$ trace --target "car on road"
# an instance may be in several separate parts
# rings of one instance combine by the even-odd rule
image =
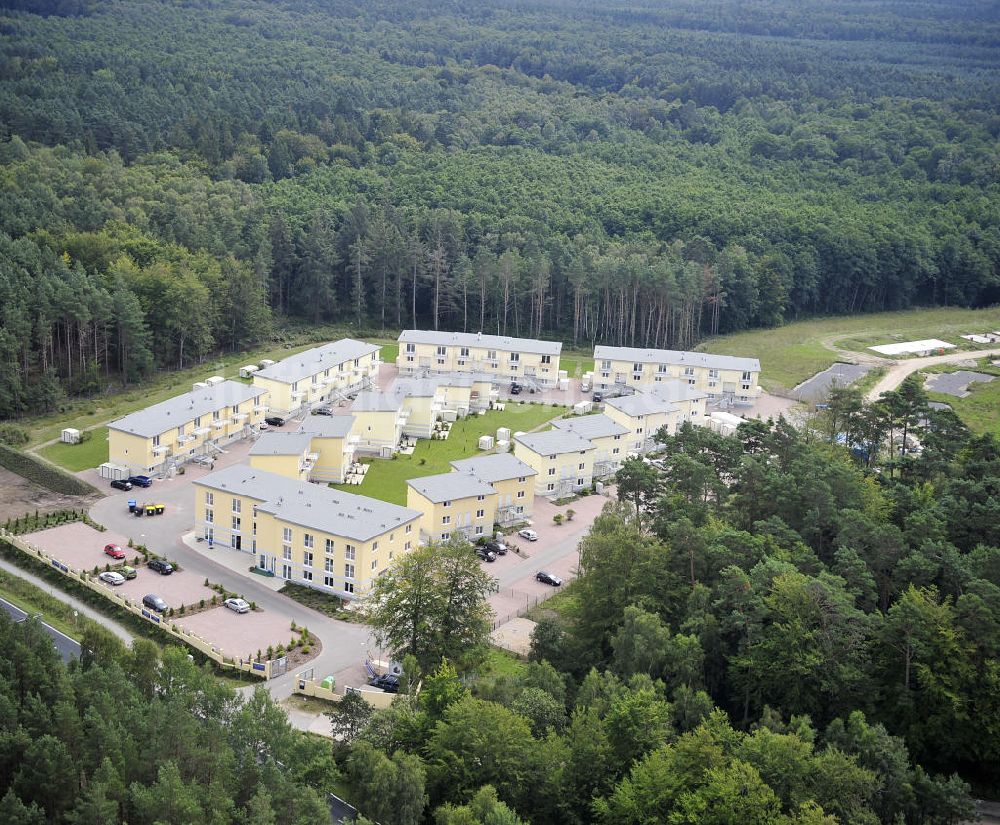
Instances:
[[[168,606],[164,600],[154,594],[148,594],[143,597],[142,603],[146,607],[161,613],[167,611]]]
[[[507,554],[508,548],[506,544],[500,541],[492,540],[486,543],[486,549],[493,552],[498,556]]]
[[[387,693],[398,693],[400,685],[399,675],[393,674],[382,674],[370,679],[368,685],[381,689]]]
[[[535,575],[536,580],[554,587],[558,587],[562,585],[562,579],[552,574],[545,571],[540,571]]]
[[[135,486],[144,488],[148,488],[152,486],[153,480],[151,477],[143,475],[138,475],[129,477],[128,482]]]
[[[270,416],[265,418],[265,423],[270,426],[281,427],[285,424],[285,420],[283,418],[276,416]]]
[[[100,573],[98,577],[101,581],[114,586],[120,585],[125,582],[125,577],[120,573],[113,571],[106,571]]]
[[[311,411],[311,415],[324,416],[333,416],[334,414],[332,410],[328,407],[317,407]]]
[[[495,562],[497,557],[496,553],[482,546],[476,546],[475,549],[476,554],[480,559],[490,563]]]
[[[172,573],[174,568],[170,563],[164,560],[155,558],[150,560],[146,563],[148,568],[162,575],[168,575]]]
[[[602,403],[604,400],[604,396],[602,392],[598,391],[593,393],[592,398],[593,403]]]
[[[250,604],[242,598],[228,598],[224,600],[223,604],[228,608],[239,614],[247,613],[250,612],[251,608]]]
[[[110,482],[110,486],[115,489],[126,491],[132,490],[132,485],[130,481],[125,479],[115,479]]]
[[[538,535],[535,531],[531,529],[526,528],[518,531],[518,535],[523,538],[531,542],[538,541]]]
[[[126,558],[126,553],[118,544],[107,544],[104,549],[105,554],[115,559],[122,560]]]
[[[137,571],[129,565],[122,565],[117,567],[116,568],[116,572],[123,576],[124,579],[129,580],[137,578]]]

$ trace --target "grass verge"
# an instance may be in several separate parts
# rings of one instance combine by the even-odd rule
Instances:
[[[778,328],[744,332],[712,339],[697,348],[702,351],[759,358],[762,366],[762,384],[766,387],[791,388],[842,358],[830,347],[834,345],[848,350],[850,340],[858,346],[938,337],[946,341],[966,343],[957,337],[962,334],[1000,329],[1000,307],[979,310],[945,308],[904,311],[840,317],[827,317],[792,323]]]
[[[334,485],[338,490],[367,496],[402,505],[406,504],[408,479],[452,471],[450,461],[479,454],[478,442],[480,435],[495,434],[498,427],[508,427],[513,431],[529,431],[564,413],[567,408],[528,403],[518,404],[508,403],[504,411],[489,410],[485,415],[470,416],[455,423],[447,440],[419,440],[412,456],[400,455],[390,460],[372,459],[362,485]]]
[[[346,621],[360,622],[360,618],[356,611],[350,611],[345,609],[343,601],[336,597],[321,592],[316,589],[287,582],[278,592],[309,608],[328,616]]]
[[[99,493],[95,488],[74,476],[48,464],[29,454],[18,451],[4,445],[0,445],[0,464],[7,469],[40,486],[59,494],[86,496]]]

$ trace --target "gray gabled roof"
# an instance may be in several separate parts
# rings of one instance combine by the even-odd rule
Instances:
[[[690,401],[707,398],[708,393],[693,386],[682,380],[671,380],[652,384],[637,389],[639,393],[657,397],[670,402],[683,401]]]
[[[309,416],[302,425],[302,432],[320,437],[335,438],[344,438],[350,434],[354,421],[354,415],[347,414],[345,415],[321,416]]]
[[[495,490],[487,483],[468,473],[453,472],[409,479],[406,484],[434,503],[482,495],[486,496],[495,494]]]
[[[441,346],[456,346],[475,347],[507,351],[533,353],[548,355],[560,355],[562,343],[532,339],[527,339],[477,333],[467,333],[425,330],[403,330],[398,339],[400,344],[411,343]]]
[[[627,428],[603,414],[594,414],[558,419],[552,422],[555,428],[572,432],[589,439],[623,435],[629,432]]]
[[[513,436],[515,441],[541,455],[550,454],[556,454],[594,450],[595,446],[587,439],[569,430],[554,429],[549,431],[537,433],[528,433]]]
[[[198,479],[195,483],[215,490],[246,495],[259,501],[256,511],[268,513],[304,528],[328,533],[362,542],[370,540],[386,531],[421,518],[419,511],[374,499],[288,478],[241,464],[236,464]]]
[[[402,398],[393,392],[371,391],[367,390],[359,393],[351,406],[352,412],[381,412],[398,411],[402,402]]]
[[[269,432],[262,434],[249,450],[249,455],[279,456],[288,455],[300,455],[306,452],[311,445],[312,435],[304,432]]]
[[[637,363],[667,364],[674,366],[690,366],[715,369],[724,369],[759,372],[760,364],[758,359],[752,358],[721,355],[699,352],[633,348],[598,345],[594,349],[595,369],[600,370],[599,362],[603,360],[622,361]]]
[[[352,339],[341,339],[288,357],[255,373],[254,375],[288,384],[311,377],[318,373],[337,366],[342,363],[367,356],[380,350],[380,346]]]
[[[235,381],[228,380],[215,385],[191,391],[130,414],[109,424],[109,428],[149,438],[159,435],[199,417],[210,415],[215,411],[257,398],[267,393],[265,389]]]
[[[488,483],[493,483],[510,479],[537,475],[537,471],[527,464],[508,452],[480,456],[452,461],[451,466],[460,472],[468,473]]]
[[[634,417],[673,412],[678,410],[676,404],[656,395],[641,393],[610,398],[604,401],[605,405],[621,411],[627,415]]]

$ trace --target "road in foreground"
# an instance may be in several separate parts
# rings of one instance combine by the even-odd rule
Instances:
[[[81,648],[79,642],[41,620],[42,627],[51,638],[55,647],[63,659],[67,663],[74,658],[80,658]],[[27,613],[15,605],[0,597],[0,609],[4,610],[17,622],[25,621],[28,617]]]

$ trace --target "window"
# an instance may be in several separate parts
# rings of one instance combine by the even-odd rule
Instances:
[[[444,346],[438,346],[436,349],[436,354],[439,356],[445,356],[447,352],[447,348]]]
[[[470,351],[468,347],[460,347],[460,356],[464,358],[468,358],[470,354]]]
[[[355,591],[354,584],[350,582],[345,582],[344,587],[344,591],[353,594]]]
[[[477,498],[478,501],[484,501],[485,499],[485,495],[478,495]]]
[[[204,536],[206,541],[214,542],[214,529],[206,526]]]
[[[404,551],[408,551],[411,549],[412,545],[411,541],[407,541],[404,545]]]
[[[497,352],[494,350],[488,350],[487,356],[488,360],[494,361],[498,360],[497,356]]]
[[[232,511],[235,513],[241,513],[241,499],[235,498],[232,501]]]
[[[521,490],[522,491],[518,491],[517,496],[518,500],[525,497],[525,491]]]
[[[636,430],[636,434],[640,434],[643,433],[643,427],[637,427]]]
[[[692,376],[695,374],[694,369],[693,367],[685,367],[683,373],[686,376]]]
[[[410,355],[409,355],[407,356],[406,357],[406,361],[411,363],[415,361],[414,356]]]
[[[282,537],[284,542],[289,543],[292,541],[292,532],[291,528],[283,528],[283,535]]]
[[[290,565],[282,564],[282,579],[290,580],[292,576],[292,569]]]
[[[633,372],[637,373],[641,373],[643,369],[642,364],[640,363],[634,363],[633,366]]]
[[[447,541],[451,538],[451,533],[449,532],[442,532],[440,535],[442,541]]]
[[[214,493],[209,491],[205,493],[205,503],[211,507],[214,503]]]
[[[621,436],[620,434],[614,436],[613,440],[617,441],[621,440]]]
[[[749,371],[743,371],[742,376],[742,381],[747,382],[752,382],[752,373]]]
[[[286,560],[291,560],[292,554],[291,547],[287,545],[283,547],[283,558]]]
[[[518,480],[519,483],[523,483],[526,481],[526,477],[519,477]]]
[[[553,454],[549,456],[550,461],[551,460],[555,460],[556,457],[557,456]]]
[[[437,360],[437,364],[440,365],[444,365],[445,363],[445,359],[440,357]]]
[[[556,474],[556,468],[553,467],[548,469],[548,475],[553,476]]]
[[[371,570],[376,570],[378,566],[378,562],[377,559],[373,559],[371,563]]]
[[[334,587],[334,578],[331,576],[324,576],[324,586],[330,588]]]
[[[551,356],[549,355],[542,355],[541,358],[541,363],[544,364],[551,364]]]
[[[329,573],[334,572],[334,563],[332,559],[325,559],[324,566],[324,570]]]
[[[483,518],[485,514],[485,510],[484,509],[480,509],[476,511],[476,518]]]
[[[446,515],[442,517],[442,524],[446,525],[450,524],[451,520],[451,516],[450,515]]]
[[[313,567],[313,558],[314,556],[312,552],[304,552],[303,557],[303,566],[308,567]]]
[[[553,491],[555,486],[553,483],[549,483],[547,486],[547,491]]]
[[[719,369],[709,369],[708,373],[708,377],[712,379],[719,379]]]
[[[177,434],[178,438],[183,438],[185,434],[185,425],[182,425],[177,428]]]
[[[201,417],[199,416],[194,419],[194,426],[197,428],[201,426]]]
[[[333,555],[335,548],[335,542],[331,539],[325,539],[325,553],[328,555]]]
[[[312,534],[304,533],[303,536],[303,547],[311,549],[314,547],[314,537]]]
[[[394,540],[394,533],[390,533],[389,536],[389,542],[393,542]]]
[[[408,353],[415,353],[415,344],[413,343],[407,343],[405,347],[405,351]]]
[[[213,411],[213,420],[216,421],[220,420],[221,416],[221,412],[220,410],[217,410]]]
[[[475,528],[475,534],[478,535],[482,535],[484,534],[484,530],[483,526],[480,525]]]
[[[412,531],[412,524],[407,524],[405,528],[405,533],[409,535]]]
[[[616,447],[614,447],[612,453],[614,455],[618,455],[620,452],[620,448]]]
[[[451,500],[447,500],[442,503],[443,508],[444,507],[451,507],[452,503],[452,501]]]
[[[347,544],[345,547],[345,560],[355,560],[356,556],[356,550],[355,546]]]
[[[585,463],[581,463],[578,465],[578,469],[580,470],[584,470],[585,468]]]
[[[666,364],[658,364],[657,367],[657,372],[661,374],[665,374],[668,372],[668,368]]]
[[[355,572],[355,568],[354,564],[347,563],[349,564],[345,564],[345,578],[350,579],[354,577]]]
[[[509,354],[509,360],[511,363],[515,363],[519,362],[519,353],[513,352]]]
[[[293,392],[297,391],[298,382],[297,381],[292,383],[291,388]]]
[[[313,575],[312,571],[307,570],[302,572],[302,576],[303,580],[308,581],[313,581]]]
[[[237,516],[232,516],[232,531],[236,532],[240,531],[241,527],[241,519]]]
[[[577,485],[580,486],[584,485],[584,479],[582,478],[578,478],[577,481]]]
[[[205,512],[205,516],[204,521],[211,524],[214,520],[214,516],[212,508],[206,508]]]
[[[376,541],[372,543],[372,552],[377,552],[379,548],[379,543],[380,542]]]
[[[524,507],[522,506],[517,506],[515,512],[521,515],[524,511]]]

